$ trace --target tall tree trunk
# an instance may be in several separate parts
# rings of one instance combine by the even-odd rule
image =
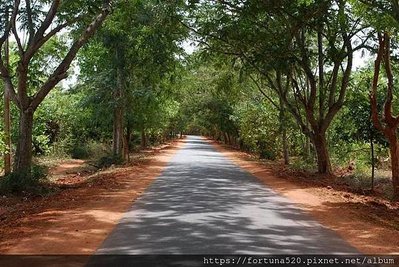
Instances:
[[[126,159],[127,163],[130,163],[130,146],[131,132],[131,128],[129,123],[127,123],[126,130],[126,134],[124,140],[124,158]]]
[[[369,124],[369,131],[370,143],[371,161],[371,191],[374,191],[375,171],[375,159],[374,140],[374,133],[373,126],[372,122],[370,123]],[[370,122],[372,119],[372,107],[370,110]]]
[[[392,106],[394,98],[394,79],[391,64],[391,58],[390,54],[391,52],[390,37],[388,33],[383,33],[385,34],[378,33],[379,47],[374,67],[374,73],[370,97],[371,109],[371,116],[374,126],[380,131],[381,131],[388,140],[390,149],[392,176],[393,194],[393,198],[395,201],[399,200],[399,157],[398,152],[399,147],[397,137],[397,131],[399,124],[399,117],[392,114],[393,110]],[[383,118],[380,119],[377,100],[377,90],[379,81],[380,69],[383,60],[387,79],[386,96],[384,107]]]
[[[289,156],[288,143],[286,129],[284,128],[282,132],[282,137],[283,149],[284,163],[285,165],[289,165]]]
[[[225,132],[223,132],[223,140],[225,144],[228,144],[228,140],[227,133]]]
[[[141,133],[141,146],[143,149],[147,147],[147,139],[146,135],[145,128],[142,128]]]
[[[231,136],[227,131],[228,144],[231,145],[232,145]]]
[[[303,142],[304,148],[303,147],[304,151],[304,156],[306,160],[310,159],[311,155],[311,148],[310,139],[307,135],[303,135],[304,137],[304,144]]]
[[[15,158],[13,171],[17,173],[29,173],[31,169],[32,161],[32,142],[33,120],[33,111],[30,109],[24,111],[20,111],[19,120],[19,136],[18,141]]]
[[[395,201],[399,200],[399,146],[398,141],[395,130],[391,130],[393,131],[386,131],[386,135],[389,142],[389,146],[391,159],[392,181],[393,187],[393,198]]]
[[[114,111],[114,115],[113,144],[113,154],[118,157],[123,158],[123,112],[121,108],[117,107]]]
[[[371,179],[371,191],[374,191],[374,187],[375,173],[375,159],[374,144],[373,135],[371,131],[370,133],[370,141],[371,159],[371,166],[372,170]]]
[[[6,147],[6,151],[4,155],[4,174],[7,175],[11,172],[11,126],[10,103],[10,92],[11,88],[9,88],[9,86],[6,82],[4,93],[4,143]],[[7,69],[9,66],[9,41],[7,37],[7,40],[5,44],[5,62]],[[6,17],[8,20],[8,9],[6,12]]]
[[[114,156],[124,159],[123,143],[124,135],[123,131],[124,129],[124,119],[123,96],[123,78],[122,69],[118,66],[117,75],[117,86],[115,90],[114,97],[116,103],[114,109],[113,133],[113,152]]]
[[[332,172],[331,164],[330,159],[327,142],[326,138],[325,133],[317,133],[319,134],[314,134],[312,139],[315,149],[317,157],[318,172],[322,174],[331,174]]]
[[[284,163],[285,165],[289,165],[289,152],[288,148],[287,131],[286,122],[285,109],[283,101],[280,99],[279,115],[280,123],[280,130],[282,139]]]

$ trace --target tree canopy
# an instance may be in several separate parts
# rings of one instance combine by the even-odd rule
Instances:
[[[13,156],[13,172],[31,176],[32,159],[55,152],[75,157],[90,157],[96,143],[105,149],[107,161],[121,163],[129,161],[129,155],[137,150],[187,133],[205,135],[258,155],[263,159],[282,160],[284,164],[315,171],[324,175],[334,175],[338,169],[355,160],[361,169],[376,168],[380,158],[390,157],[394,196],[399,197],[399,150],[397,144],[397,84],[396,80],[399,9],[397,1],[340,0],[250,1],[237,0],[225,1],[159,1],[155,0],[101,1],[18,1],[0,2],[0,72],[5,98],[10,97],[13,103],[10,109],[4,106],[4,114],[10,113],[12,124],[9,130],[5,119],[3,133],[5,138],[11,130],[11,147],[7,148],[7,138],[0,145],[2,152]],[[196,47],[193,53],[186,52],[189,43]],[[60,82],[72,76],[68,86]],[[364,67],[356,68],[358,61],[364,61]]]

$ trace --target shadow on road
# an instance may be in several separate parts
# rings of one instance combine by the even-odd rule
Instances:
[[[251,175],[234,165],[205,141],[197,137],[189,137],[185,146],[177,153],[163,173],[151,186],[143,196],[137,201],[97,252],[97,254],[116,254],[121,255],[144,254],[335,254],[350,253],[359,253],[333,232],[323,227],[284,198],[262,185]]]

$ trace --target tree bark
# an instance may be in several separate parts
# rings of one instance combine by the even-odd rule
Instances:
[[[227,133],[228,145],[232,145],[231,136],[227,131],[226,135]]]
[[[317,158],[318,172],[322,174],[331,174],[332,172],[331,164],[329,154],[326,137],[324,133],[317,133],[319,134],[314,134],[312,140],[315,147]]]
[[[375,159],[374,144],[373,135],[371,131],[370,136],[370,141],[371,159],[371,167],[372,171],[371,178],[371,191],[374,191],[374,187],[375,173]]]
[[[228,144],[228,140],[227,133],[225,132],[223,132],[223,140],[225,144]]]
[[[131,128],[129,123],[127,123],[126,130],[126,134],[124,140],[124,159],[128,162],[126,163],[130,163],[130,146],[131,132]]]
[[[393,99],[394,79],[391,64],[390,51],[391,53],[390,38],[389,33],[383,33],[385,34],[378,33],[379,47],[374,67],[374,74],[370,97],[371,109],[371,117],[374,125],[378,130],[382,132],[387,139],[389,144],[391,159],[392,182],[393,188],[393,198],[395,201],[399,200],[399,160],[398,149],[399,149],[397,137],[397,130],[399,123],[399,117],[392,114],[393,109],[392,107]],[[386,71],[387,82],[386,97],[383,111],[383,116],[380,120],[377,101],[377,91],[379,80],[381,62],[384,62],[384,67]]]
[[[284,163],[285,165],[289,165],[289,156],[288,143],[286,129],[284,128],[282,132],[282,137],[283,149]]]
[[[4,156],[4,174],[7,175],[11,173],[11,125],[10,104],[11,100],[10,96],[10,92],[12,88],[9,88],[9,84],[5,83],[4,98],[4,141],[6,148],[6,150]],[[9,68],[9,41],[7,37],[7,41],[5,43],[5,63],[7,68]],[[6,12],[6,17],[8,20],[8,9]]]
[[[113,143],[113,152],[114,156],[118,156],[122,158],[123,146],[123,113],[121,109],[122,108],[115,108],[114,112],[114,116]]]
[[[309,137],[307,135],[303,135],[304,137],[304,144],[303,142],[304,148],[303,146],[304,152],[304,156],[306,160],[309,160],[311,157],[311,146]]]
[[[31,169],[32,157],[32,142],[33,120],[33,110],[28,109],[24,111],[20,111],[19,120],[19,135],[14,165],[14,172],[19,173],[30,173]]]
[[[284,162],[285,165],[289,165],[289,152],[288,148],[287,131],[286,122],[285,109],[284,104],[280,98],[279,116],[280,122],[280,129],[282,141],[283,154]]]
[[[395,130],[391,130],[393,131],[386,131],[386,135],[389,142],[389,146],[391,159],[392,180],[393,188],[393,200],[397,201],[398,199],[399,201],[399,146],[398,141]]]
[[[124,152],[123,148],[124,132],[123,134],[124,126],[124,119],[123,96],[123,76],[122,72],[121,67],[118,67],[117,72],[117,85],[115,90],[114,97],[116,103],[114,109],[113,137],[113,152],[114,156],[124,159]],[[117,52],[117,58],[119,58],[118,51]]]
[[[147,139],[145,129],[143,128],[141,132],[141,146],[143,149],[147,147]]]

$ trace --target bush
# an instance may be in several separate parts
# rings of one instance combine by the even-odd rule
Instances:
[[[23,191],[35,192],[42,189],[41,188],[42,183],[46,181],[48,174],[48,168],[44,166],[38,165],[33,165],[30,173],[22,172],[24,173],[16,173],[14,172],[0,179],[0,193],[19,193]]]
[[[292,162],[291,167],[293,170],[300,171],[304,171],[315,172],[317,171],[317,167],[315,161],[312,159],[305,159],[301,157],[297,157],[299,158],[291,158]]]
[[[75,159],[85,159],[89,158],[90,154],[90,152],[88,146],[84,144],[74,144],[71,149],[70,152],[72,158]]]
[[[89,159],[87,158],[95,159],[99,159],[106,156],[109,151],[109,149],[107,145],[99,142],[94,141],[91,141],[87,142],[81,142],[74,144],[70,150],[70,154],[73,159]]]
[[[100,159],[97,164],[99,168],[107,168],[114,164],[118,165],[123,163],[123,159],[118,156],[112,155],[108,155],[101,158]]]

